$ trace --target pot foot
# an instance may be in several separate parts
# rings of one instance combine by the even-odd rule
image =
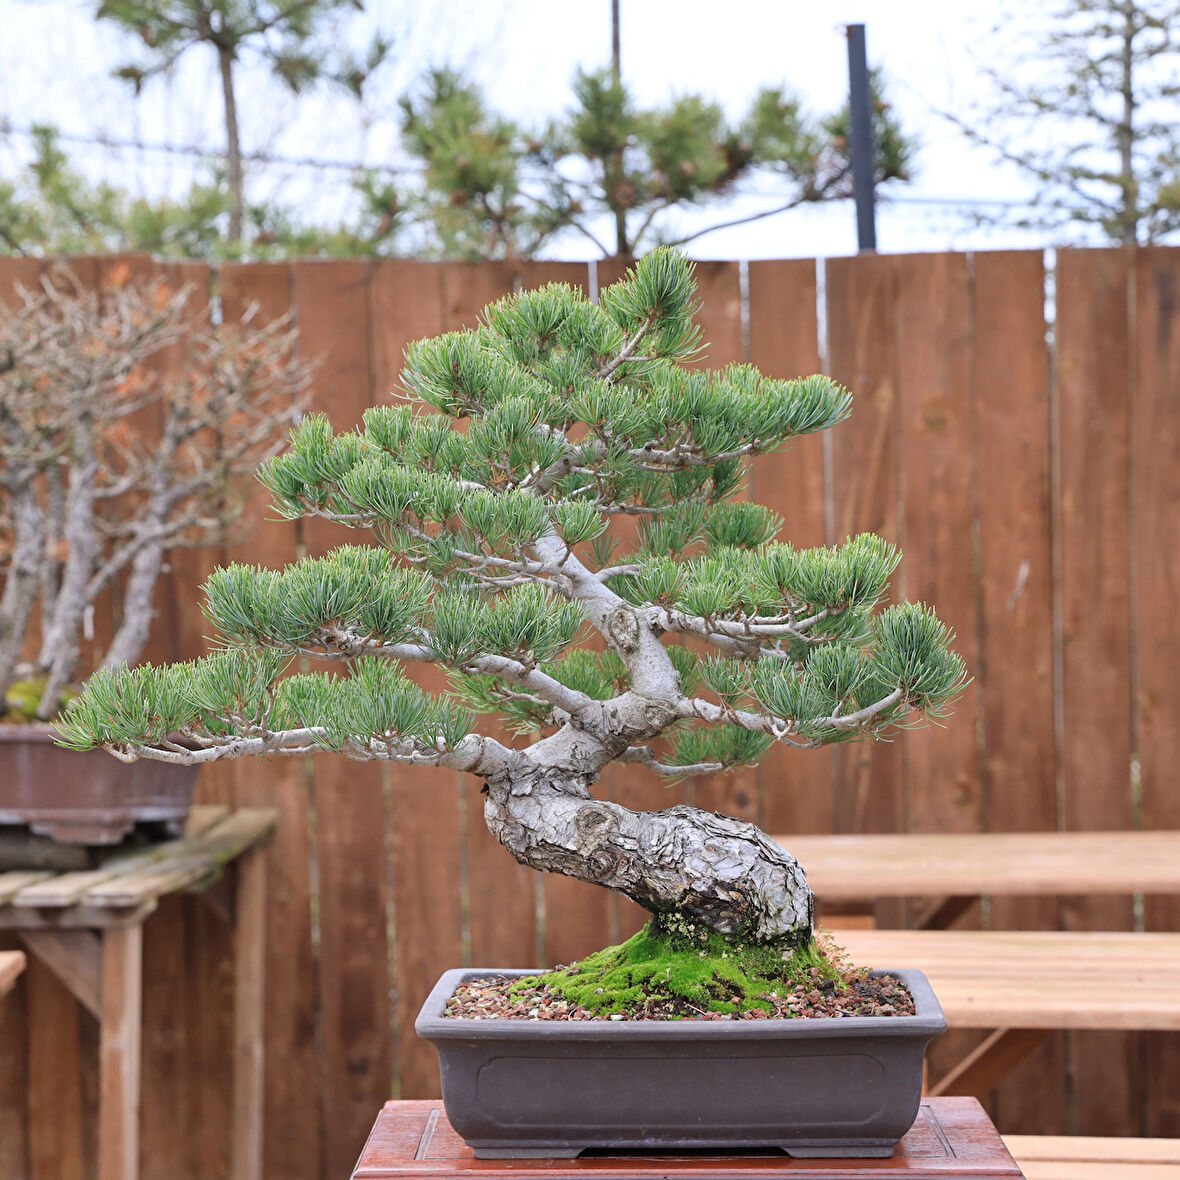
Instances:
[[[783,1151],[790,1157],[803,1159],[816,1158],[820,1159],[835,1158],[888,1158],[893,1156],[894,1145],[850,1145],[835,1143],[827,1146],[813,1146],[781,1145]]]
[[[543,1145],[535,1147],[514,1146],[510,1147],[478,1146],[471,1144],[476,1159],[574,1159],[580,1154],[584,1148],[554,1145]]]

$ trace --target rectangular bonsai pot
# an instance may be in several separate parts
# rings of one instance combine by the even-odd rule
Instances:
[[[472,1020],[444,1016],[446,1003],[461,982],[488,976],[519,977],[537,973],[523,970],[458,969],[445,972],[422,1007],[414,1028],[438,1051],[444,1104],[448,1120],[480,1158],[571,1158],[586,1150],[780,1149],[796,1157],[887,1157],[913,1123],[920,1103],[925,1046],[947,1028],[943,1013],[925,977],[915,970],[877,971],[900,978],[915,999],[915,1015],[905,1016],[702,1021],[612,1021]]]

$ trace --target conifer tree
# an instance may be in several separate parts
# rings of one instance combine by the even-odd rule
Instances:
[[[1016,23],[1005,21],[1003,64],[986,70],[995,90],[995,101],[978,119],[947,115],[975,142],[993,149],[1001,158],[1018,166],[1037,186],[1029,208],[1011,219],[1019,226],[1064,231],[1078,226],[1094,228],[1111,241],[1130,245],[1160,243],[1180,232],[1180,4],[1177,0],[1061,0],[1031,29],[1022,30],[1025,49],[1012,53]]]
[[[401,380],[411,404],[370,408],[360,429],[336,434],[323,417],[310,416],[294,431],[290,450],[266,462],[259,473],[282,515],[320,517],[375,535],[377,545],[348,545],[280,571],[235,564],[213,573],[205,587],[206,614],[226,645],[196,663],[100,671],[57,725],[66,745],[185,764],[251,755],[337,754],[457,769],[482,778],[486,826],[519,862],[618,890],[656,914],[681,914],[727,936],[797,946],[812,934],[812,898],[799,864],[754,825],[684,806],[640,813],[594,795],[593,786],[611,761],[635,763],[668,780],[757,761],[774,742],[805,748],[872,737],[942,711],[966,682],[947,630],[924,604],[879,607],[900,554],[874,535],[857,536],[839,547],[799,550],[778,538],[781,522],[768,508],[736,499],[748,461],[844,419],[850,395],[826,376],[773,380],[742,364],[709,373],[682,367],[698,350],[692,266],[675,252],[658,248],[593,304],[569,286],[549,285],[489,305],[478,328],[419,341],[407,349]],[[452,678],[449,695],[437,698],[413,683],[402,669],[417,664],[442,665]],[[622,553],[610,538],[612,520],[638,518],[638,542]],[[499,713],[520,741],[499,740],[477,729],[477,715]],[[340,672],[288,674],[300,657],[336,662]]]
[[[333,80],[359,94],[369,74],[384,60],[390,46],[381,36],[374,39],[363,59],[333,52],[324,28],[327,18],[339,12],[363,7],[362,0],[99,0],[96,15],[139,37],[142,44],[142,57],[119,68],[116,74],[133,86],[137,95],[150,78],[167,72],[194,47],[206,45],[216,56],[226,137],[226,174],[229,202],[228,242],[236,245],[243,239],[244,183],[236,73],[244,54],[257,55],[295,93],[323,79]]]

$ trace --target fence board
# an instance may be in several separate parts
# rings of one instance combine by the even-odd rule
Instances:
[[[1065,250],[1058,253],[1058,433],[1060,460],[1059,521],[1061,562],[1062,660],[1061,706],[1063,717],[1061,756],[1064,825],[1072,830],[1132,827],[1130,768],[1132,754],[1129,603],[1128,401],[1127,262],[1120,251]],[[1073,1100],[1071,1132],[1101,1135],[1138,1127],[1137,1039],[1113,1034],[1081,1033],[1071,1036]],[[1068,898],[1063,904],[1064,919],[1071,929],[1130,929],[1132,922],[1131,899]]]
[[[386,808],[381,767],[376,764],[352,765],[342,759],[320,756],[313,759],[315,845],[318,876],[320,1029],[322,1062],[320,1094],[324,1125],[323,1168],[327,1175],[345,1173],[355,1159],[371,1126],[372,1112],[392,1091],[392,1023],[388,982],[383,966],[388,963],[385,824]],[[313,380],[312,408],[327,413],[337,432],[357,427],[372,398],[369,263],[358,260],[299,262],[293,266],[294,299],[302,351],[323,361]],[[369,538],[326,522],[306,521],[303,534],[308,555],[318,555],[345,543],[365,543]]]
[[[974,256],[974,300],[973,429],[978,473],[980,649],[974,673],[979,678],[984,740],[983,779],[985,822],[990,831],[1037,831],[1057,828],[1055,724],[1054,718],[1049,363],[1045,337],[1043,260],[1038,252],[985,252]],[[1018,1067],[997,1093],[996,1118],[1006,1132],[1065,1133],[1064,1038],[1055,1034]],[[989,915],[994,929],[1055,929],[1059,923],[1056,898],[993,898]],[[1033,1090],[1040,1096],[1035,1108],[1024,1099]]]
[[[1180,826],[1169,773],[1176,760],[1176,524],[1179,250],[1139,251],[1128,336],[1127,262],[1120,251],[1062,251],[1058,287],[1058,411],[1051,425],[1060,468],[1051,512],[1047,497],[1051,451],[1039,252],[977,255],[971,288],[963,257],[839,259],[827,264],[828,369],[857,396],[852,420],[830,434],[831,538],[825,535],[823,442],[817,438],[755,463],[751,492],[786,517],[785,537],[806,545],[869,528],[905,545],[904,594],[928,598],[957,629],[977,680],[983,747],[977,747],[971,700],[961,701],[946,733],[926,731],[905,742],[911,824],[1025,830],[1068,827],[1129,827],[1136,821],[1129,763],[1137,731],[1144,826]],[[375,1108],[398,1080],[402,1097],[437,1094],[435,1055],[412,1034],[416,1010],[441,970],[476,955],[497,963],[532,961],[537,882],[485,834],[476,783],[445,772],[363,767],[318,759],[311,807],[311,760],[277,759],[205,768],[201,798],[278,806],[283,817],[270,855],[265,1173],[309,1180],[345,1171]],[[227,319],[258,298],[264,317],[298,308],[305,354],[325,354],[316,397],[340,427],[394,387],[406,341],[470,323],[488,299],[545,281],[586,282],[583,264],[351,263],[223,266],[217,279]],[[224,1176],[225,1156],[213,1143],[231,1100],[220,1080],[228,964],[214,918],[158,914],[148,926],[144,1102],[145,1175]],[[1180,1133],[1180,1047],[1175,1038],[1072,1037],[1072,1095],[1067,1109],[1058,1042],[1022,1065],[996,1097],[1000,1123],[1010,1130]],[[696,784],[697,802],[754,816],[778,830],[900,831],[906,819],[901,742],[771,758],[754,778]],[[801,261],[749,265],[748,359],[775,376],[818,369],[814,263]],[[644,914],[587,885],[558,878],[543,884],[546,959],[567,960],[634,928]],[[28,1174],[24,983],[0,1007],[6,1053],[0,1055],[0,1175]],[[735,264],[710,262],[699,267],[710,367],[743,357],[742,311]],[[164,586],[155,655],[191,654],[205,631],[193,585],[214,555],[184,556]],[[271,520],[226,545],[226,556],[280,568],[295,558],[302,527]],[[685,796],[630,766],[611,773],[601,788],[635,807],[667,806]],[[1053,733],[1051,520],[1061,549],[1057,594],[1062,638],[1060,799]],[[1073,928],[1127,928],[1129,902],[1069,899],[1060,910]],[[1055,902],[992,904],[995,926],[1053,926]],[[81,1150],[93,1139],[93,1033],[82,1021]],[[69,260],[83,281],[154,269],[139,259]],[[1180,903],[1148,899],[1148,927],[1176,929]],[[0,259],[0,299],[18,274],[35,277],[42,264]],[[364,538],[312,524],[304,536],[312,549]],[[624,263],[597,264],[600,286],[622,276]],[[1129,1080],[1142,1052],[1148,1093]],[[47,1070],[66,1066],[61,1053],[43,1058]],[[260,490],[246,513],[257,517],[266,497]],[[164,1108],[178,1111],[167,1143]],[[898,921],[900,910],[878,907],[882,921]]]
[[[223,764],[237,806],[268,806],[278,808],[280,819],[268,855],[268,881],[265,1038],[264,1174],[311,1180],[319,1175],[322,1131],[320,1104],[307,1102],[307,1093],[322,1072],[317,1049],[317,990],[312,933],[311,841],[308,796],[308,760],[280,757],[260,763],[250,760]],[[292,272],[288,263],[223,265],[219,274],[223,317],[238,320],[250,313],[266,323],[288,313],[292,305]],[[255,522],[227,544],[227,558],[280,570],[296,558],[298,529],[295,523],[276,519],[265,489],[258,485],[245,508],[245,519]],[[202,769],[202,779],[223,768],[220,764]]]
[[[1176,703],[1180,698],[1180,624],[1175,611],[1180,598],[1180,410],[1180,249],[1147,249],[1136,256],[1135,289],[1136,322],[1131,449],[1131,486],[1133,501],[1133,564],[1137,680],[1135,690],[1137,751],[1140,768],[1142,823],[1145,828],[1180,828],[1180,802],[1175,777],[1180,760],[1180,727],[1177,723]],[[1164,1034],[1143,1038],[1148,1085],[1145,1133],[1152,1136],[1180,1136],[1180,1035]],[[1154,930],[1180,930],[1180,898],[1145,898],[1145,925]]]
[[[873,531],[896,543],[901,541],[897,460],[900,431],[896,371],[899,344],[896,319],[897,297],[894,259],[870,255],[863,258],[833,259],[827,263],[827,313],[830,373],[854,394],[852,418],[832,431],[830,481],[834,507],[834,541],[862,531]],[[852,745],[834,749],[834,828],[840,832],[891,832],[904,830],[901,745],[895,742]],[[889,903],[877,905],[878,919],[884,924],[898,924],[900,906]]]
[[[817,315],[817,266],[813,260],[750,262],[748,270],[749,361],[768,376],[786,379],[821,372]],[[825,465],[823,436],[813,435],[792,443],[788,449],[754,460],[749,482],[751,498],[779,513],[785,521],[780,538],[802,548],[825,544]],[[802,751],[775,745],[758,768],[762,809],[760,823],[767,832],[823,833],[833,830],[832,756],[829,750]]]

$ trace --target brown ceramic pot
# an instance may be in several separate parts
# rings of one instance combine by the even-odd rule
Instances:
[[[0,825],[27,825],[33,832],[68,844],[107,845],[119,842],[138,823],[152,823],[171,833],[180,834],[189,811],[199,767],[170,765],[144,759],[127,765],[102,750],[78,752],[56,746],[49,725],[0,725]]]

